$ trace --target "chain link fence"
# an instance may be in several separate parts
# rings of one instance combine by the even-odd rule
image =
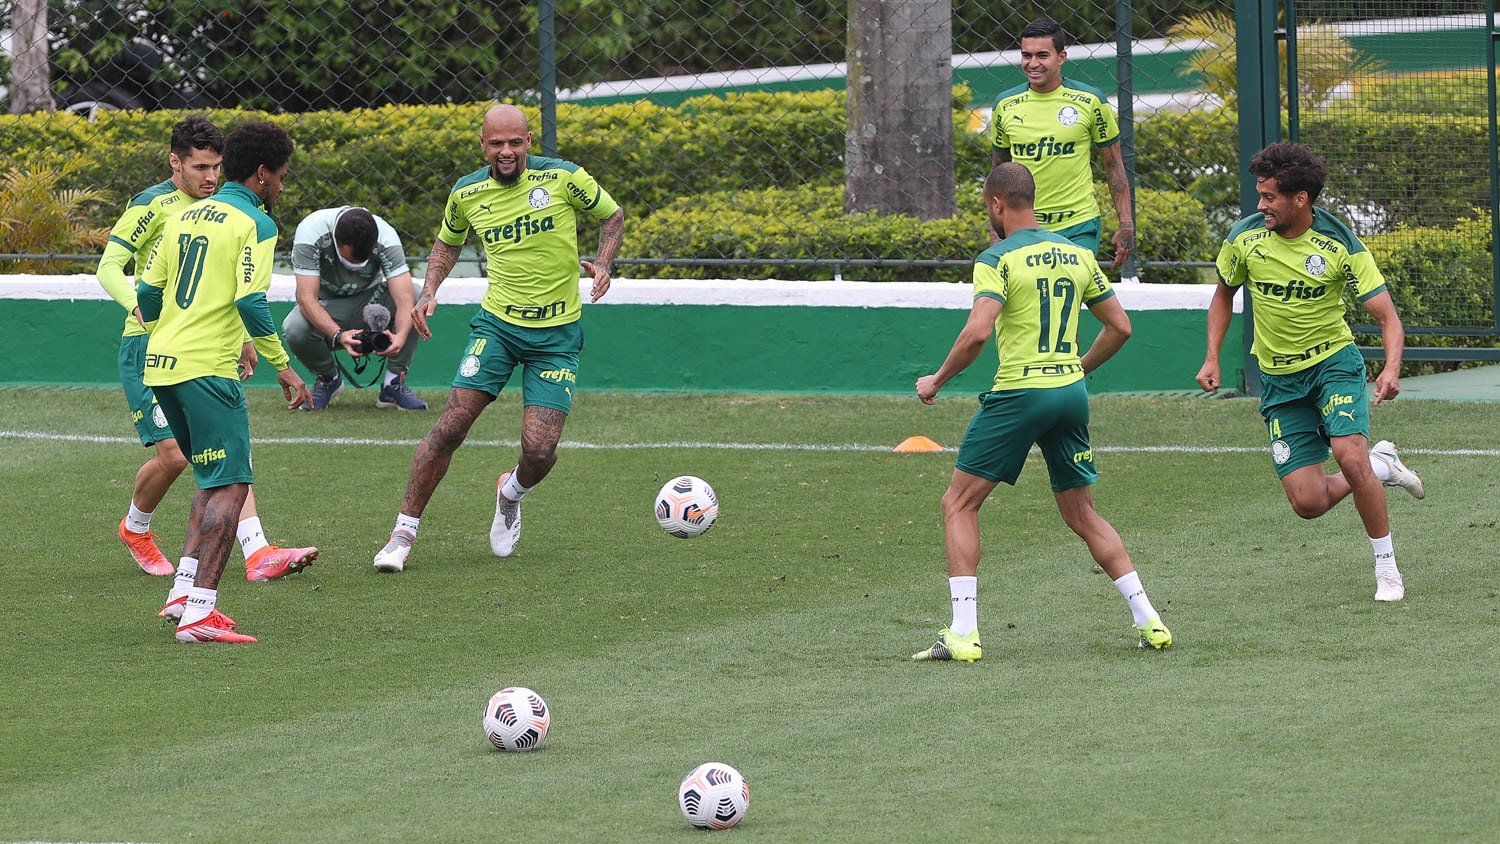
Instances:
[[[555,102],[556,153],[585,167],[627,208],[627,234],[619,263],[636,276],[967,280],[971,258],[988,244],[978,185],[990,166],[989,116],[1001,92],[1027,84],[1019,65],[1018,34],[1029,20],[1055,14],[1073,38],[1063,75],[1103,92],[1118,113],[1134,193],[1138,263],[1125,271],[1152,282],[1209,282],[1216,245],[1240,212],[1233,0],[1093,0],[1068,7],[952,0],[555,0],[482,4],[213,0],[1,0],[9,60],[0,71],[12,117],[0,117],[0,150],[10,182],[28,174],[61,188],[93,190],[68,210],[70,240],[9,237],[0,260],[27,254],[87,255],[132,194],[165,178],[168,127],[188,109],[201,111],[226,129],[253,116],[282,122],[299,145],[288,190],[275,214],[287,230],[313,209],[338,204],[364,204],[394,224],[412,255],[426,255],[452,182],[483,165],[476,142],[483,108],[498,99],[528,108],[542,153],[543,119]],[[1368,202],[1342,187],[1387,181],[1362,146],[1337,147],[1349,125],[1380,133],[1370,102],[1394,104],[1398,89],[1419,98],[1431,82],[1408,75],[1398,59],[1417,47],[1372,29],[1334,27],[1325,42],[1357,60],[1321,68],[1327,92],[1302,112],[1301,130],[1330,156],[1340,208],[1377,234],[1406,225],[1446,226],[1476,198],[1455,164],[1451,182],[1427,181],[1418,202]],[[1409,4],[1380,0],[1300,11],[1329,21],[1410,15]],[[1093,157],[1106,254],[1117,220],[1097,154]],[[874,200],[850,196],[857,169],[879,186]],[[39,5],[47,10],[44,27],[25,23]],[[1304,36],[1301,73],[1311,67],[1312,45]],[[850,118],[851,108],[872,108],[878,119]],[[46,85],[34,85],[37,66],[46,68]]]

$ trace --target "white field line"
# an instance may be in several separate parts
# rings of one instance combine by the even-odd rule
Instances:
[[[791,451],[845,453],[876,453],[893,451],[890,445],[847,443],[759,443],[692,441],[677,441],[614,443],[563,441],[558,446],[564,449],[593,450],[644,450],[663,449],[741,451]],[[1268,450],[1263,446],[1148,445],[1144,446],[1095,446],[1097,452],[1122,454],[1259,454]],[[419,442],[415,439],[342,437],[257,437],[252,440],[255,444],[284,445],[404,447],[415,447]],[[0,430],[0,439],[101,444],[139,444],[137,437],[73,434],[40,431]],[[1500,457],[1500,449],[1441,449],[1403,448],[1402,453],[1419,455]],[[465,444],[479,446],[519,447],[519,440],[496,440],[470,439]],[[957,448],[945,447],[941,452],[954,453]]]

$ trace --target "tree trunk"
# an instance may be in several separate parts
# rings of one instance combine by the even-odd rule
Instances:
[[[12,33],[11,40],[13,57],[11,71],[10,113],[23,114],[35,111],[51,111],[55,108],[50,92],[50,81],[48,57],[47,0],[17,0],[13,9],[11,25]]]
[[[921,219],[950,218],[956,213],[952,112],[952,52],[951,0],[849,0],[846,137],[846,214],[872,210],[883,213],[911,215]]]

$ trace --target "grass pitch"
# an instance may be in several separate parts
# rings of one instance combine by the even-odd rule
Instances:
[[[1124,602],[1057,517],[1039,459],[985,507],[979,610],[987,657],[976,665],[909,663],[949,619],[938,499],[952,470],[952,453],[898,455],[882,450],[915,433],[955,446],[975,402],[877,398],[579,395],[556,471],[526,502],[525,536],[515,557],[497,561],[486,546],[495,475],[514,464],[520,407],[509,395],[484,415],[428,509],[408,572],[379,577],[369,565],[394,520],[415,443],[436,416],[374,411],[368,391],[344,394],[326,414],[287,414],[272,391],[251,391],[258,497],[270,537],[323,549],[316,566],[281,582],[246,584],[237,553],[221,586],[221,604],[260,645],[184,647],[155,616],[169,583],[137,571],[114,536],[144,451],[136,444],[115,390],[0,389],[0,567],[8,592],[0,622],[0,839],[145,841],[686,840],[695,835],[674,806],[677,781],[700,761],[727,761],[745,773],[753,795],[747,819],[727,836],[773,840],[1448,840],[1489,838],[1500,825],[1495,789],[1495,650],[1500,614],[1496,574],[1500,406],[1399,402],[1373,410],[1376,436],[1394,439],[1430,489],[1422,503],[1391,491],[1392,522],[1409,599],[1376,606],[1370,553],[1351,501],[1313,523],[1291,514],[1264,453],[1261,422],[1252,402],[1096,397],[1093,432],[1100,459],[1099,510],[1118,527],[1178,644],[1167,654],[1137,651]],[[511,756],[488,748],[479,714],[490,693],[510,683],[537,689],[553,708],[552,732],[541,751]],[[708,478],[724,505],[718,526],[699,540],[673,540],[654,525],[651,496],[665,479],[685,472]],[[180,480],[155,521],[169,557],[179,555],[191,480]]]

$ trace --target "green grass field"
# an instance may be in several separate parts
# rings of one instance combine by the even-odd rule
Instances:
[[[520,407],[509,395],[484,416],[427,511],[409,570],[381,577],[370,566],[394,519],[415,443],[436,416],[374,411],[370,392],[346,392],[327,414],[287,414],[272,391],[252,391],[258,497],[272,539],[322,547],[319,564],[282,582],[246,584],[237,551],[221,587],[221,604],[260,645],[184,647],[155,615],[169,583],[139,573],[113,535],[145,450],[120,440],[133,434],[116,391],[0,388],[0,569],[8,593],[0,619],[0,840],[259,841],[698,840],[674,805],[677,781],[700,761],[727,761],[746,774],[753,800],[735,840],[1345,841],[1490,839],[1499,828],[1496,648],[1500,406],[1399,402],[1372,411],[1377,436],[1394,439],[1431,490],[1421,503],[1391,491],[1392,522],[1409,596],[1401,605],[1375,605],[1371,557],[1351,501],[1313,523],[1292,515],[1261,447],[1264,433],[1251,401],[1096,397],[1099,510],[1118,527],[1178,644],[1166,654],[1137,651],[1125,603],[1056,516],[1040,459],[985,507],[979,610],[987,657],[976,665],[910,663],[949,619],[938,502],[952,467],[952,453],[897,455],[882,450],[915,433],[955,446],[975,404],[967,397],[928,408],[909,398],[579,395],[555,473],[526,500],[525,536],[514,558],[494,559],[486,542],[496,473],[514,464]],[[552,732],[540,752],[510,756],[490,749],[479,728],[488,695],[511,683],[537,689],[553,708]],[[710,480],[724,506],[715,530],[690,542],[667,537],[651,518],[652,495],[666,478],[689,472]],[[191,480],[181,480],[155,521],[169,557],[179,555]],[[731,448],[721,444],[798,444],[831,448]]]

